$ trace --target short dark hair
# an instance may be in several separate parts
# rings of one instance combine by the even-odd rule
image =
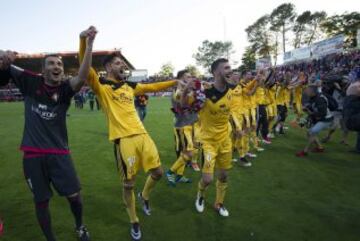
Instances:
[[[47,56],[46,54],[42,60],[42,69],[46,68],[45,67],[47,58],[51,57],[55,57],[60,59],[61,61],[62,59],[63,58],[59,55],[55,54],[47,54]]]
[[[114,59],[118,57],[119,58],[120,58],[120,54],[118,53],[112,53],[112,54],[105,56],[102,63],[104,68],[105,67],[106,67],[107,64],[112,62]]]
[[[179,79],[183,77],[186,73],[189,73],[189,71],[185,69],[183,70],[178,71],[177,75],[177,79]]]
[[[210,68],[212,75],[216,69],[217,69],[220,64],[229,62],[228,59],[222,58],[220,58],[216,60],[211,64],[211,68]]]

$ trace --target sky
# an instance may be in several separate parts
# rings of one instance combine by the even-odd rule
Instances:
[[[117,48],[121,48],[123,55],[138,69],[147,69],[151,75],[159,71],[162,64],[170,62],[174,65],[176,71],[182,69],[187,65],[196,63],[192,56],[205,39],[212,41],[233,41],[235,53],[231,59],[240,63],[241,55],[248,44],[245,29],[260,17],[272,11],[277,6],[285,2],[280,0],[263,1],[257,0],[244,1],[236,0],[106,0],[99,1],[93,0],[66,0],[58,1],[38,0],[26,1],[14,0],[10,1],[1,0],[2,11],[0,17],[1,36],[0,41],[0,49],[16,51],[22,53],[54,52],[63,51],[78,51],[78,34],[92,24],[99,30],[93,50],[105,50]],[[352,0],[330,1],[298,0],[287,1],[295,4],[298,13],[308,10],[313,11],[326,11],[329,15],[360,10],[360,1]]]

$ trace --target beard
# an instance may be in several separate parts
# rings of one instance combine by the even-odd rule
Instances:
[[[44,74],[44,77],[46,81],[47,82],[54,85],[59,85],[64,79],[64,74],[60,74],[57,76],[54,75],[50,72],[48,72]]]
[[[117,71],[113,73],[114,77],[118,80],[121,81],[125,81],[127,76],[126,75],[123,70],[119,70],[121,71]]]

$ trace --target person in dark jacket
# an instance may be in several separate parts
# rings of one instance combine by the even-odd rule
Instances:
[[[358,153],[360,153],[360,67],[359,67],[353,71],[354,77],[353,83],[348,87],[347,91],[347,95],[344,101],[344,108],[343,113],[346,127],[350,130],[352,131],[356,131],[358,132],[357,137],[356,149],[354,150]]]
[[[304,92],[309,99],[308,103],[304,106],[304,110],[308,115],[308,119],[310,123],[310,127],[308,131],[308,142],[304,149],[296,154],[296,156],[301,157],[307,156],[312,145],[314,144],[317,146],[311,151],[316,152],[320,152],[318,153],[324,152],[324,149],[320,142],[318,138],[318,134],[323,130],[327,129],[331,127],[334,119],[332,114],[329,109],[329,104],[327,98],[323,94],[319,92],[317,86],[308,86]]]

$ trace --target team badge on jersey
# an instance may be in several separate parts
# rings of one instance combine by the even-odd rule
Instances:
[[[54,93],[51,98],[56,102],[57,102],[59,97],[58,93]]]

